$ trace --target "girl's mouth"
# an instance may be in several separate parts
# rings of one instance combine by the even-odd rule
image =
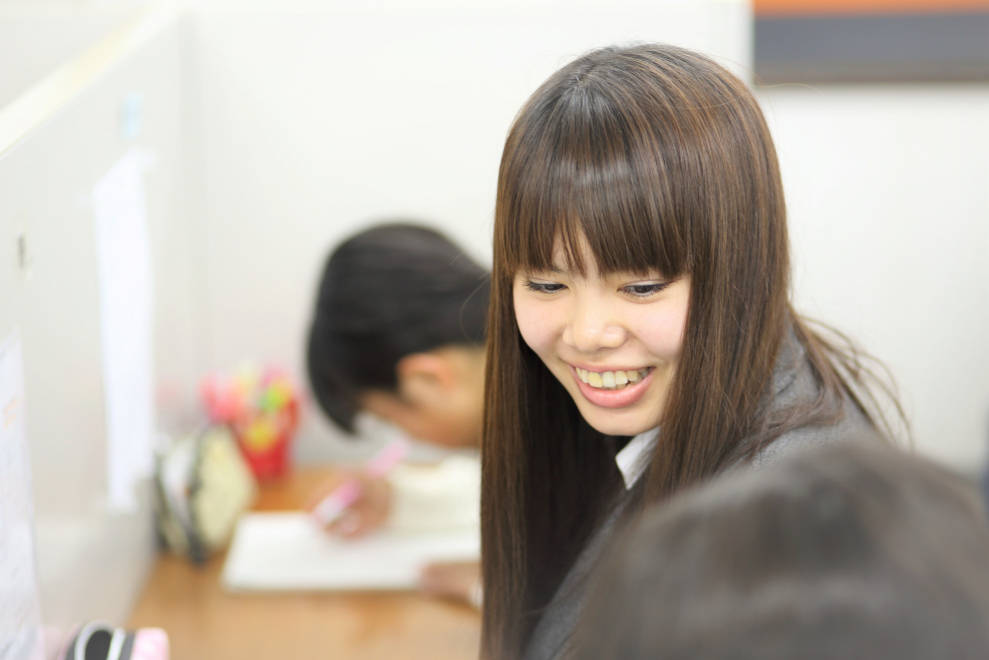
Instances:
[[[646,393],[653,377],[654,367],[600,371],[592,371],[570,365],[570,367],[579,390],[587,401],[597,406],[608,408],[623,408],[634,404]]]
[[[637,383],[647,376],[651,368],[644,368],[628,370],[590,371],[577,367],[573,367],[580,381],[594,388],[611,390],[624,388],[629,385]]]

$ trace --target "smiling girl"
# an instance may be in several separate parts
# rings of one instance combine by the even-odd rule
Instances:
[[[482,545],[485,600],[482,655],[488,658],[551,658],[564,653],[580,610],[586,579],[619,521],[691,484],[741,464],[769,465],[773,455],[794,446],[887,434],[858,353],[826,340],[800,319],[789,303],[789,263],[784,201],[774,147],[756,100],[739,80],[707,58],[676,47],[647,45],[594,51],[557,71],[525,104],[508,134],[500,168],[496,209],[482,465]]]

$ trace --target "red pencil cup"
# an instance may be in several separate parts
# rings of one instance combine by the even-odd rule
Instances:
[[[295,388],[281,370],[269,368],[263,374],[250,367],[241,367],[233,378],[225,379],[214,375],[204,381],[202,387],[203,398],[212,420],[229,424],[233,431],[239,447],[254,475],[260,480],[276,478],[285,474],[290,466],[291,442],[298,424],[299,406]]]
[[[291,441],[298,423],[298,403],[293,400],[283,409],[276,412],[265,412],[240,420],[233,425],[238,444],[251,470],[259,480],[276,478],[285,474],[289,468]]]

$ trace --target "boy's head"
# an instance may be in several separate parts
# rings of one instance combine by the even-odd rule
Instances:
[[[483,390],[483,347],[489,291],[489,273],[439,232],[415,224],[398,222],[378,225],[357,234],[340,244],[328,258],[320,282],[308,343],[307,366],[314,396],[326,414],[342,428],[352,433],[356,414],[364,410],[394,423],[419,439],[452,446],[476,443],[479,437]]]
[[[961,478],[925,460],[882,445],[836,445],[787,457],[765,469],[728,474],[648,511],[621,540],[600,570],[574,646],[577,658],[619,657],[706,660],[883,658],[912,659],[989,657],[989,532],[978,492]]]

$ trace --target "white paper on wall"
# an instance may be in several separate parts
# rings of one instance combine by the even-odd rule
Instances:
[[[152,337],[152,273],[143,174],[152,159],[147,152],[134,148],[123,156],[94,187],[92,198],[95,219],[99,275],[102,355],[106,415],[109,506],[114,510],[132,511],[137,509],[135,485],[138,480],[149,475],[153,466]]]
[[[0,660],[38,659],[42,657],[40,611],[35,570],[32,491],[25,425],[25,407],[23,377],[23,362],[20,339],[16,332],[0,342]]]

